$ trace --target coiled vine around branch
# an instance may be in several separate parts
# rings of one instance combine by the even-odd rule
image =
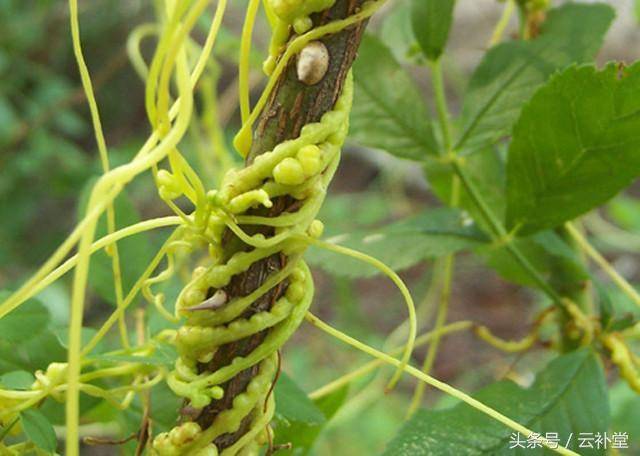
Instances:
[[[195,423],[187,423],[156,439],[155,448],[162,454],[175,454],[181,446],[176,444],[188,433],[188,444],[179,451],[202,447],[223,434],[235,432],[245,417],[252,416],[252,438],[243,438],[241,445],[250,446],[264,430],[258,423],[269,422],[273,407],[263,408],[275,374],[277,351],[302,321],[313,297],[313,283],[308,268],[300,258],[307,245],[305,236],[318,237],[322,232],[322,223],[315,219],[339,160],[340,150],[346,135],[352,95],[352,83],[350,77],[334,110],[325,114],[319,123],[305,125],[299,138],[279,144],[273,151],[260,156],[249,166],[239,171],[230,171],[225,178],[221,189],[208,194],[208,218],[201,234],[209,241],[211,266],[197,268],[191,281],[180,294],[177,305],[178,316],[186,318],[186,324],[179,329],[176,339],[180,357],[168,380],[170,386],[176,394],[186,398],[193,409],[201,409],[226,394],[222,385],[242,371],[255,366],[259,372],[251,381],[245,391],[234,398],[232,408],[219,414],[208,429],[193,434]],[[284,267],[268,276],[256,290],[246,296],[232,298],[226,289],[234,276],[247,272],[253,264],[275,255],[282,256]],[[231,363],[212,372],[199,372],[201,366],[210,363],[219,347],[269,329],[269,334],[249,355],[236,357]],[[295,212],[285,212],[275,217],[248,215],[249,210],[257,205],[267,208],[273,207],[273,199],[291,195],[297,203]],[[247,318],[243,316],[252,303],[275,287],[286,289],[269,310],[256,313]],[[227,226],[250,250],[240,250],[228,256],[222,243]],[[272,227],[273,235],[267,237],[261,233],[251,235],[244,230],[247,225]],[[229,455],[236,452],[238,446],[228,449]]]
[[[200,228],[200,236],[208,247],[210,265],[197,268],[190,283],[181,292],[176,307],[176,317],[186,318],[186,324],[179,329],[176,338],[179,355],[175,370],[169,374],[168,384],[176,394],[186,399],[183,415],[186,421],[169,432],[156,437],[153,448],[161,455],[192,454],[198,451],[204,454],[234,454],[255,449],[270,440],[268,425],[275,409],[271,393],[278,366],[278,351],[302,321],[313,298],[313,283],[309,270],[301,257],[310,240],[322,235],[322,223],[315,219],[339,161],[341,148],[346,137],[353,90],[351,73],[332,83],[341,86],[336,103],[316,121],[302,126],[297,137],[280,142],[270,151],[254,156],[245,168],[227,172],[220,189],[207,194],[205,217]],[[288,8],[286,2],[269,2],[277,22],[271,56],[266,66],[272,81],[278,79],[288,63],[298,68],[297,77],[307,84],[300,72],[302,56],[297,62],[288,62],[290,50],[299,51],[309,48],[313,31],[310,15],[332,6],[333,2],[310,2],[295,9]],[[164,172],[158,175],[161,195],[168,200],[181,196],[177,176]],[[245,123],[236,142],[241,153],[248,155],[251,142],[246,138],[253,120],[244,109]],[[345,21],[329,23],[321,33],[337,32],[362,19],[352,17]],[[299,33],[307,33],[305,38],[286,45],[282,38],[283,29],[289,33],[289,24]],[[328,72],[328,53],[311,57],[310,66],[321,66],[315,71]],[[239,294],[234,280],[256,282]],[[251,340],[249,349],[232,347],[234,343]],[[232,382],[243,373],[247,379],[237,386]],[[222,401],[226,395],[232,395],[230,403]],[[262,275],[257,281],[252,278],[252,274]]]
[[[234,144],[247,163],[243,169],[226,171],[218,190],[209,191],[178,149],[190,123],[197,121],[193,97],[200,77],[210,83],[215,72],[208,63],[228,0],[219,0],[204,45],[197,45],[189,34],[212,0],[157,1],[158,23],[142,25],[132,33],[127,48],[135,68],[146,83],[146,106],[152,133],[132,161],[110,170],[98,109],[81,49],[76,0],[69,0],[73,42],[105,170],[93,188],[84,216],[67,239],[32,278],[0,305],[0,319],[69,271],[75,268],[67,363],[53,363],[44,371],[36,372],[35,381],[28,391],[0,390],[0,424],[11,429],[19,413],[49,398],[66,403],[66,454],[79,455],[79,393],[101,398],[120,409],[128,408],[133,399],[164,380],[185,403],[181,410],[182,422],[147,445],[148,428],[140,431],[139,446],[161,456],[254,454],[272,438],[269,426],[275,407],[272,391],[279,369],[279,350],[305,318],[318,328],[397,368],[391,387],[403,371],[459,399],[528,437],[532,431],[463,393],[408,365],[416,334],[416,319],[410,294],[396,274],[380,262],[346,248],[320,241],[323,227],[316,217],[337,167],[347,131],[353,88],[350,69],[366,21],[385,1],[339,0],[264,0],[265,11],[274,32],[264,69],[270,77],[253,111],[249,108],[248,67],[251,32],[261,0],[249,0],[243,32],[239,70],[240,108],[243,123]],[[401,360],[380,352],[333,329],[307,312],[313,297],[313,279],[301,256],[310,244],[368,261],[393,279],[405,298],[409,312],[407,345],[399,348]],[[118,307],[87,344],[80,340],[90,255],[103,248],[112,256]],[[176,214],[115,230],[112,202],[131,180],[151,169],[160,197]],[[142,232],[170,226],[178,226],[125,296],[121,287],[116,241]],[[124,318],[127,309],[141,292],[165,318],[182,325],[177,330],[163,330],[146,341],[139,330],[137,346],[131,346]],[[196,264],[190,280],[178,297],[173,313],[165,308],[165,296],[152,289],[170,278],[180,266]],[[106,360],[87,356],[117,322],[123,348],[108,354],[129,356],[128,363],[105,367]],[[135,359],[153,354],[161,340],[176,344],[179,357],[173,370],[151,366]],[[517,344],[504,343],[480,327],[477,336],[504,350],[519,350],[530,345],[537,333]],[[158,46],[148,67],[139,49],[141,40],[156,36]],[[110,234],[94,242],[97,219],[107,213]],[[611,338],[607,346],[621,362],[628,362],[624,349]],[[122,386],[110,388],[92,381],[114,377],[125,379]],[[0,440],[0,452],[19,455],[27,446],[6,447]],[[209,106],[214,106],[209,87],[202,90]],[[185,200],[194,207],[191,213],[183,212]],[[627,376],[637,378],[637,372],[627,369]],[[153,275],[165,259],[167,267]],[[78,254],[66,258],[76,245]],[[568,450],[556,449],[561,454],[575,454]]]

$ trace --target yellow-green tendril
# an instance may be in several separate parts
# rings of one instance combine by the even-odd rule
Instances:
[[[518,423],[461,391],[424,373],[418,369],[408,365],[402,369],[407,373],[447,394],[460,400],[490,417],[521,434],[526,438],[532,435],[533,431]],[[343,333],[327,324],[311,313],[308,313],[306,319],[314,326],[329,334],[347,344],[385,363],[398,367],[402,366],[403,362],[383,352],[377,350]],[[540,440],[541,444],[559,454],[575,456],[579,456],[578,454],[566,448],[557,446],[542,437]]]
[[[250,113],[249,73],[250,69],[250,56],[251,42],[253,29],[260,3],[260,0],[250,0],[247,9],[244,25],[242,30],[240,56],[238,68],[239,94],[239,100],[242,123],[246,122]]]
[[[177,18],[175,22],[170,21],[165,27],[166,34],[161,35],[161,43],[174,33],[173,26],[181,25],[169,45],[159,46],[154,61],[164,58],[162,70],[155,73],[151,69],[148,84],[148,93],[155,92],[155,88],[159,86],[161,91],[157,93],[157,105],[148,106],[153,124],[157,129],[133,161],[106,173],[100,178],[92,190],[87,208],[88,215],[95,207],[108,206],[126,183],[138,174],[150,168],[173,151],[187,129],[193,105],[193,86],[184,49],[185,39],[201,12],[208,2],[199,1],[186,13],[184,22],[180,21],[178,8],[173,16]],[[78,252],[78,262],[75,272],[72,292],[69,337],[67,399],[66,404],[67,442],[67,454],[78,455],[78,440],[77,436],[79,408],[81,345],[80,339],[83,315],[85,289],[88,275],[90,249],[93,240],[98,213],[95,218],[86,219],[86,227],[79,237]],[[173,73],[174,65],[179,96],[174,123],[169,124],[174,117],[170,111],[168,101],[168,75]],[[75,2],[70,0],[71,15],[77,19],[77,8],[74,8]],[[202,72],[197,65],[194,73]],[[123,305],[117,310],[123,310]],[[173,9],[167,4],[169,10]]]
[[[171,134],[166,136],[160,143],[158,133],[154,131],[141,148],[133,161],[112,170],[101,177],[96,184],[94,192],[99,196],[88,205],[89,209],[84,217],[65,240],[30,279],[0,305],[0,319],[26,301],[31,289],[59,265],[78,242],[89,226],[104,213],[107,207],[117,196],[126,184],[166,156],[173,145],[177,144],[187,127],[191,110],[192,92],[206,65],[222,22],[222,18],[226,8],[227,0],[219,0],[206,42],[199,56],[188,81],[181,77],[179,81],[179,96],[169,111],[169,118],[176,121]]]
[[[383,263],[378,260],[360,252],[349,249],[345,247],[310,238],[306,240],[311,244],[342,254],[355,258],[368,263],[377,268],[390,278],[398,288],[406,302],[409,319],[409,331],[402,358],[401,363],[396,372],[387,385],[386,390],[388,392],[393,389],[409,362],[414,347],[417,329],[416,311],[412,296],[404,283],[396,273]]]
[[[538,338],[538,329],[537,327],[523,338],[516,341],[510,341],[502,339],[496,336],[485,326],[478,326],[475,330],[475,335],[490,345],[502,351],[509,353],[515,353],[527,350],[532,347]]]
[[[634,391],[640,393],[640,365],[635,358],[621,336],[614,333],[612,334],[606,334],[601,336],[601,340],[603,344],[611,353],[611,360],[619,369],[620,375]]]
[[[337,390],[343,386],[371,372],[379,367],[383,366],[386,363],[378,358],[365,364],[359,368],[340,377],[313,391],[308,395],[310,399],[315,400],[325,396]],[[419,347],[431,342],[436,338],[450,334],[467,330],[473,327],[473,322],[469,321],[459,321],[442,327],[438,330],[434,330],[424,334],[415,340],[415,348]],[[397,347],[388,354],[395,356],[403,352],[404,347]]]
[[[88,68],[83,55],[80,39],[80,34],[77,7],[77,0],[69,0],[72,39],[74,52],[81,78],[82,84],[90,110],[95,137],[98,146],[103,172],[107,173],[110,168],[108,153],[99,112]],[[106,251],[111,257],[114,282],[114,289],[117,307],[122,306],[123,292],[121,268],[117,243],[114,242]],[[115,210],[111,202],[107,207],[107,230],[110,235],[116,230]],[[129,347],[126,324],[123,315],[119,320],[119,326],[122,346]]]

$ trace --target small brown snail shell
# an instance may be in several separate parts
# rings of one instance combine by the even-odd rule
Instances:
[[[321,41],[311,41],[299,52],[297,60],[297,79],[307,85],[312,85],[316,84],[322,80],[326,74],[328,69],[330,56],[327,48]]]

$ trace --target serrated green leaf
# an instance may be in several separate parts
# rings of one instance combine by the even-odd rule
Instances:
[[[522,105],[554,72],[571,64],[590,61],[600,47],[605,34],[614,17],[614,10],[605,4],[588,4],[568,3],[549,12],[539,37],[531,41],[514,41],[501,44],[491,49],[485,56],[473,75],[464,99],[461,121],[461,133],[456,143],[456,149],[477,149],[508,135],[519,114]]]
[[[284,450],[281,454],[305,455],[310,449],[326,421],[325,416],[298,386],[294,381],[285,374],[281,373],[281,376],[276,384],[274,392],[276,399],[275,425],[276,431],[276,444],[291,444],[291,450]]]
[[[28,439],[40,448],[48,452],[53,452],[56,450],[57,444],[56,436],[52,425],[42,413],[34,409],[28,409],[30,410],[25,410],[20,413],[21,421],[23,430]]]
[[[459,210],[446,208],[439,208],[424,211],[417,215],[380,228],[355,231],[331,237],[329,241],[363,252],[380,260],[396,271],[410,267],[427,258],[433,258],[482,245],[488,240]],[[312,247],[306,254],[309,263],[323,268],[333,274],[349,277],[364,277],[381,273],[377,269],[363,262],[347,257],[341,257],[339,262],[335,253]]]
[[[35,380],[35,378],[32,373],[25,371],[19,370],[6,373],[0,376],[0,385],[7,389],[11,389],[24,390],[29,389]]]
[[[24,370],[29,368],[28,363],[24,359],[21,353],[17,352],[12,344],[4,341],[0,341],[0,372],[5,373],[17,370]]]
[[[359,54],[354,64],[355,92],[350,124],[350,137],[358,143],[372,148],[384,150],[398,157],[416,160],[423,160],[427,154],[435,154],[437,149],[426,105],[419,90],[406,72],[396,61],[386,46],[373,36],[365,36],[359,49]]]
[[[38,409],[47,419],[53,426],[64,426],[66,421],[65,410],[65,402],[59,402],[51,397],[47,397]],[[86,415],[100,404],[107,404],[108,408],[113,406],[103,399],[83,394],[81,394],[79,400],[79,407],[81,420],[91,419]]]
[[[613,64],[600,71],[592,67],[572,67],[557,75],[546,85],[540,89],[525,107],[515,128],[507,163],[507,225],[510,229],[516,227],[524,234],[560,225],[602,204],[631,183],[640,173],[640,156],[636,153],[640,145],[640,98],[638,88],[640,81],[640,65],[635,65],[622,72]]]
[[[455,0],[412,0],[412,5],[411,12],[413,32],[424,54],[429,60],[434,61],[438,59],[442,53],[447,43],[453,15]]]
[[[557,433],[564,444],[572,434],[569,447],[583,455],[603,455],[605,450],[578,448],[578,434],[583,433],[603,433],[608,431],[610,416],[605,376],[599,358],[587,348],[554,359],[538,376],[530,388],[522,388],[509,381],[496,382],[474,395],[477,399],[539,434]],[[465,404],[460,404],[452,408],[443,410],[420,410],[388,445],[384,456],[454,455],[461,456],[484,455],[544,455],[543,449],[509,449],[512,430]]]
[[[8,314],[0,319],[0,339],[12,343],[24,342],[36,336],[44,331],[49,323],[50,317],[48,309],[41,303],[34,299],[30,299]],[[0,292],[0,302],[4,301],[12,294],[4,290]]]

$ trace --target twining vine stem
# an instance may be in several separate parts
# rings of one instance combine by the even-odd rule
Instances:
[[[446,322],[449,308],[455,263],[455,254],[449,254],[435,263],[437,279],[434,283],[435,287],[440,287],[438,308],[434,328],[435,336],[428,349],[421,371],[428,374],[432,369],[436,359],[441,340],[440,333]],[[436,102],[436,106],[442,138],[443,147],[440,152],[440,156],[446,156],[451,153],[452,140],[451,135],[450,116],[446,98],[442,65],[442,59],[438,58],[430,64],[433,90]],[[419,382],[416,387],[406,416],[411,416],[417,411],[421,404],[425,389],[425,383]],[[460,198],[460,181],[458,177],[454,176],[451,184],[450,207],[458,207]]]

